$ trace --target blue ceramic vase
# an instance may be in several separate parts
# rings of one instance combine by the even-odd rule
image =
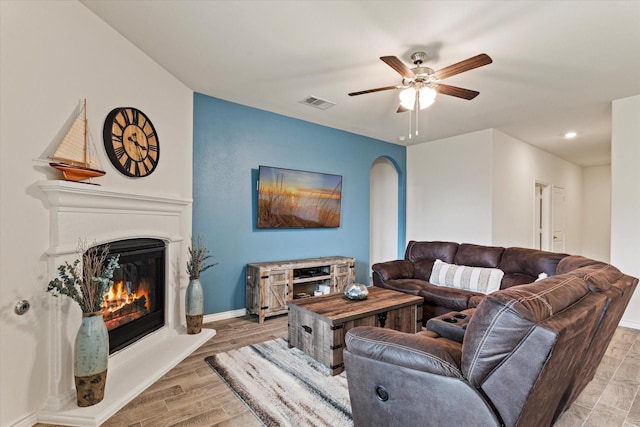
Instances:
[[[101,312],[83,313],[82,322],[76,336],[74,354],[74,373],[78,406],[83,407],[95,405],[104,399],[109,351],[109,340],[108,331]]]
[[[185,299],[185,307],[187,327],[187,334],[197,334],[201,332],[203,320],[204,306],[203,290],[199,279],[191,279],[187,287]]]

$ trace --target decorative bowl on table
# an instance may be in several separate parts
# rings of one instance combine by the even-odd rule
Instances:
[[[348,285],[344,292],[345,298],[352,300],[363,300],[367,298],[369,292],[367,288],[364,284],[353,283]]]

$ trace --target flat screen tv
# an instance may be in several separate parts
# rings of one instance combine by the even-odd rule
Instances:
[[[295,228],[335,228],[340,227],[342,176],[265,166],[259,166],[257,228],[262,229]]]

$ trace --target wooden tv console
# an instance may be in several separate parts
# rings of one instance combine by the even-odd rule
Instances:
[[[266,317],[287,313],[287,301],[313,296],[315,291],[343,292],[346,287],[354,281],[355,275],[355,259],[350,257],[335,256],[271,262],[248,263],[246,267],[246,308],[248,313],[258,315],[259,323],[263,323]]]

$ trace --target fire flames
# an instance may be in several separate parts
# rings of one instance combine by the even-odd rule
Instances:
[[[139,318],[148,313],[150,309],[150,302],[149,298],[150,288],[150,283],[146,280],[142,279],[137,284],[136,289],[132,289],[131,282],[126,283],[122,281],[114,283],[108,293],[104,295],[104,300],[102,304],[103,316],[108,330],[110,330]]]

